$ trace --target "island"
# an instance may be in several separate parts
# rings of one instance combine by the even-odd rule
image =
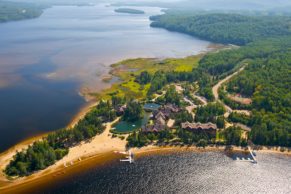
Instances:
[[[136,154],[152,150],[165,148],[176,149],[191,148],[195,150],[234,150],[252,154],[252,150],[259,150],[290,154],[291,140],[291,104],[290,100],[291,92],[290,85],[291,57],[291,33],[289,28],[290,18],[235,15],[231,14],[206,14],[189,16],[189,13],[185,17],[173,15],[154,16],[152,26],[161,27],[194,35],[204,33],[204,38],[226,43],[235,43],[240,46],[223,45],[207,53],[183,58],[169,58],[165,59],[147,58],[128,59],[112,65],[110,73],[113,77],[118,77],[121,81],[116,83],[96,96],[97,102],[91,105],[79,119],[68,128],[58,130],[43,137],[12,148],[0,156],[1,169],[4,173],[0,179],[11,179],[13,183],[9,183],[2,189],[10,189],[14,186],[49,173],[61,172],[100,154],[131,151]],[[248,36],[244,36],[240,33],[246,26],[250,26]],[[222,18],[227,21],[228,29],[220,22]],[[221,36],[222,32],[228,33],[231,28],[232,33],[228,36]],[[191,29],[186,26],[201,26]],[[210,24],[203,27],[206,20]],[[276,29],[269,33],[268,28]],[[253,156],[250,161],[257,162]],[[127,130],[123,130],[121,126],[126,126]]]
[[[128,8],[120,8],[113,10],[118,13],[122,13],[135,14],[145,14],[145,12],[141,10],[134,9]]]

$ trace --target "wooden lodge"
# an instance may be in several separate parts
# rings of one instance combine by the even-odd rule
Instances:
[[[183,122],[185,123],[181,123],[181,128],[192,132],[199,133],[201,132],[206,133],[210,135],[214,135],[214,136],[216,135],[217,125],[212,123],[195,123]]]
[[[149,132],[159,132],[166,129],[167,127],[167,122],[170,118],[171,114],[174,114],[180,112],[181,110],[180,108],[172,104],[166,104],[168,105],[161,106],[158,110],[154,111],[152,116],[153,124],[149,124],[142,127],[142,132],[148,133]]]

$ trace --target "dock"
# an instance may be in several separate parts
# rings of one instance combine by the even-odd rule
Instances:
[[[126,159],[120,159],[121,162],[129,162],[130,164],[134,162],[134,154],[130,151],[126,152],[116,152],[114,153],[124,154]]]
[[[253,152],[249,146],[248,145],[248,149],[252,157],[253,161],[253,163],[257,163],[257,160],[253,153]]]
[[[257,164],[258,163],[256,158],[253,152],[249,146],[248,145],[248,150],[250,154],[251,157],[245,158],[243,157],[239,158],[241,157],[236,157],[235,161],[236,159],[236,161],[245,162],[251,162],[255,164]]]

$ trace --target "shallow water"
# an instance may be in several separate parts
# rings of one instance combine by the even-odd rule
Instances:
[[[118,13],[114,12],[115,7],[109,7],[102,4],[94,6],[58,6],[47,9],[41,17],[36,19],[0,24],[0,114],[0,151],[1,151],[30,136],[64,127],[85,103],[82,97],[78,94],[80,87],[89,88],[93,91],[97,91],[111,84],[102,82],[102,75],[107,73],[111,64],[122,59],[140,57],[181,57],[202,52],[208,49],[209,42],[196,39],[189,36],[160,29],[150,28],[148,17],[160,13],[160,8],[150,8],[146,7],[138,8],[146,11],[146,15],[135,15]]]
[[[270,154],[258,154],[257,158],[259,162],[255,164],[248,162],[241,162],[235,161],[224,154],[220,152],[198,153],[187,152],[181,153],[158,155],[151,155],[137,159],[134,164],[122,163],[117,161],[105,167],[96,167],[87,171],[77,174],[65,180],[61,181],[42,190],[37,191],[44,193],[64,194],[68,193],[72,194],[77,193],[175,193],[271,193],[291,193],[291,159],[289,156]]]

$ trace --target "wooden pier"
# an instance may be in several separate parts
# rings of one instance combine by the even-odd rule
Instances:
[[[257,164],[258,163],[256,158],[253,152],[249,146],[248,145],[248,150],[250,154],[251,157],[245,158],[241,157],[243,158],[236,157],[235,161],[236,159],[236,161],[245,162],[251,162],[255,164]]]
[[[133,163],[134,161],[134,154],[130,151],[126,152],[115,152],[117,153],[126,155],[126,159],[120,159],[121,162],[126,162]]]

